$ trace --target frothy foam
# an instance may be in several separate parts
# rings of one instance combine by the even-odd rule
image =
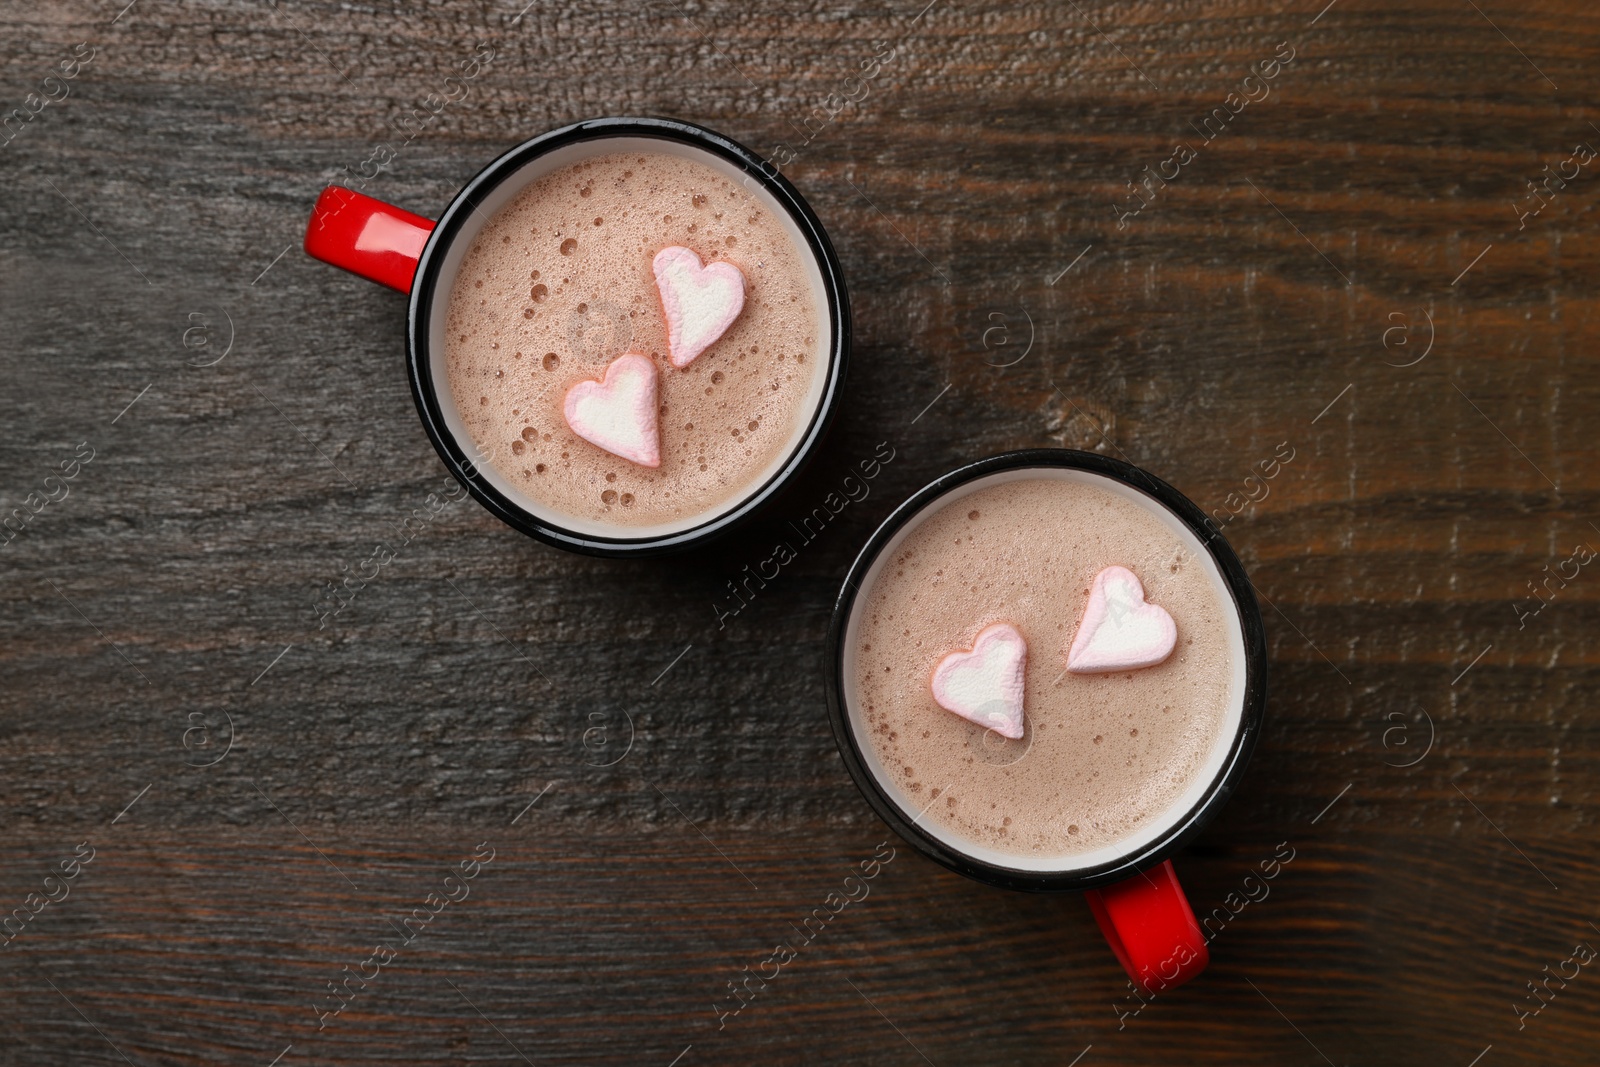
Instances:
[[[593,156],[534,180],[492,217],[474,239],[456,274],[447,310],[445,355],[451,395],[473,439],[516,490],[553,512],[604,525],[644,528],[723,513],[751,494],[791,448],[809,418],[828,359],[827,326],[808,278],[809,251],[797,246],[783,222],[750,191],[707,165],[677,154],[631,152]],[[572,432],[561,414],[564,395],[578,380],[601,377],[609,363],[631,349],[649,355],[660,369],[661,466],[650,470],[598,449]],[[706,261],[727,260],[743,271],[747,290],[743,312],[720,338],[686,369],[668,363],[667,327],[651,264],[657,252],[675,244],[695,250]]]
[[[892,551],[856,604],[851,700],[858,741],[874,758],[886,787],[933,832],[970,852],[972,844],[1042,869],[1076,867],[1073,857],[1117,845],[1158,821],[1190,793],[1225,738],[1231,707],[1241,702],[1237,613],[1223,597],[1212,569],[1153,508],[1085,481],[1030,477],[981,487],[926,513]],[[1065,655],[1097,573],[1111,564],[1129,567],[1141,578],[1149,601],[1165,607],[1177,625],[1177,646],[1165,662],[1138,670],[1101,674],[1068,674]],[[1017,627],[1028,641],[1024,737],[1011,741],[940,708],[930,690],[930,676],[946,653],[971,646],[976,632],[1001,621]]]

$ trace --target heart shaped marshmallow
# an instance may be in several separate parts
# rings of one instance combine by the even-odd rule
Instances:
[[[720,337],[741,313],[744,303],[744,275],[734,264],[720,260],[705,266],[693,250],[679,246],[663,248],[654,258],[653,267],[668,327],[669,357],[674,367],[684,368]]]
[[[569,427],[579,436],[606,451],[645,467],[656,468],[661,463],[657,404],[658,371],[654,362],[642,354],[628,353],[613,361],[607,368],[602,381],[584,380],[573,385],[565,396],[564,415]]]
[[[1176,640],[1176,626],[1170,614],[1162,607],[1146,602],[1142,583],[1131,570],[1120,566],[1109,566],[1096,575],[1083,616],[1068,652],[1068,670],[1077,673],[1090,673],[1129,670],[1159,664],[1171,654]]]
[[[934,699],[941,707],[1013,740],[1023,737],[1024,670],[1026,659],[1026,643],[1020,632],[1009,623],[998,623],[987,627],[978,634],[971,651],[950,653],[940,662],[933,675],[931,685]]]

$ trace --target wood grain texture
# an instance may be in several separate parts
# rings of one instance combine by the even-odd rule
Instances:
[[[20,907],[81,841],[96,858],[0,952],[0,1062],[22,1064],[669,1063],[1592,1064],[1600,979],[1586,969],[1518,1029],[1527,984],[1599,937],[1594,771],[1600,577],[1586,567],[1536,616],[1518,619],[1528,588],[1582,543],[1600,546],[1597,163],[1524,222],[1528,181],[1600,137],[1593,100],[1600,19],[1586,4],[1049,4],[654,4],[94,2],[0,7],[0,114],[22,104],[81,42],[95,57],[0,149],[8,209],[0,220],[0,512],[10,513],[86,442],[94,456],[0,553],[6,611],[0,614],[0,912]],[[1057,443],[1128,457],[1216,510],[1283,441],[1296,457],[1224,527],[1264,598],[1273,664],[1268,727],[1242,791],[1178,865],[1197,910],[1211,912],[1283,841],[1297,858],[1216,936],[1209,974],[1130,1017],[1125,983],[1079,900],[998,892],[941,871],[889,837],[843,772],[822,712],[821,647],[832,598],[855,549],[895,504],[948,467],[1000,449]],[[833,234],[851,284],[857,345],[843,417],[814,466],[754,527],[707,551],[662,563],[581,560],[521,538],[466,500],[442,510],[338,616],[318,629],[317,597],[448,483],[415,418],[403,373],[403,299],[304,258],[299,238],[314,195],[389,145],[394,158],[364,191],[431,215],[488,159],[530,135],[578,118],[632,112],[689,117],[779,159]],[[897,459],[744,613],[717,627],[723,584],[884,439]],[[885,838],[900,850],[872,888],[721,1030],[712,1004]],[[320,1031],[317,1004],[482,841],[497,853],[453,903]],[[496,50],[467,95],[412,135],[396,126],[484,40]],[[1284,41],[1296,57],[1209,142],[1197,127]],[[1196,155],[1122,228],[1114,208],[1182,142]],[[825,119],[864,60],[888,50],[865,95]]]

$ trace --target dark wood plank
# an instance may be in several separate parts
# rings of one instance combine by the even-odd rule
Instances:
[[[17,908],[81,841],[97,850],[66,899],[42,909],[5,952],[5,1063],[472,1063],[1067,1063],[1591,1063],[1597,1002],[1587,970],[1519,1029],[1528,983],[1593,942],[1597,581],[1586,571],[1522,626],[1515,607],[1545,567],[1600,539],[1592,433],[1600,408],[1594,166],[1518,229],[1526,182],[1599,134],[1590,105],[1600,26],[1584,5],[1130,5],[683,5],[382,5],[110,2],[8,8],[0,55],[8,111],[83,41],[95,57],[0,153],[9,207],[1,223],[0,501],[9,512],[85,441],[95,457],[0,555],[7,610],[0,614],[0,899]],[[1139,1012],[1081,903],[982,888],[901,851],[872,889],[722,1030],[713,1003],[857,862],[888,837],[849,783],[822,715],[821,646],[833,593],[858,545],[897,502],[951,465],[1004,448],[1058,443],[1129,457],[1216,509],[1282,441],[1297,458],[1225,528],[1266,600],[1273,664],[1269,727],[1243,790],[1179,864],[1196,907],[1209,914],[1283,841],[1297,858],[1216,936],[1208,975]],[[448,483],[414,416],[401,365],[403,299],[305,259],[297,243],[314,194],[387,142],[398,155],[367,191],[428,214],[498,151],[563,121],[619,112],[681,114],[777,156],[827,224],[847,267],[857,325],[849,404],[818,462],[761,523],[714,549],[664,564],[580,560],[527,541],[465,501],[446,509],[346,611],[319,630],[317,594]],[[727,580],[883,439],[898,458],[749,610],[719,629],[713,608]],[[482,840],[497,853],[472,886],[320,1031],[315,1005]],[[393,125],[484,39],[497,53],[471,92],[408,143]],[[1212,141],[1193,128],[1283,41],[1296,58]],[[1121,229],[1112,208],[1181,141],[1197,156]],[[842,81],[891,46],[869,93],[800,143]],[[185,347],[185,329],[204,322],[212,347]]]

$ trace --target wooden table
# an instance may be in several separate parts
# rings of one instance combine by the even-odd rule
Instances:
[[[1594,97],[1600,26],[1588,5],[1310,3],[1167,5],[714,3],[389,5],[95,0],[7,7],[1,49],[6,110],[42,94],[6,129],[0,494],[26,517],[3,550],[0,903],[30,915],[7,928],[0,1060],[18,1064],[636,1063],[640,1064],[1594,1064],[1600,978],[1573,955],[1600,943],[1593,766],[1600,575],[1572,560],[1600,540],[1595,455],[1599,164],[1579,165],[1575,145],[1600,146]],[[844,417],[811,472],[753,528],[714,549],[667,563],[577,559],[521,537],[466,500],[446,507],[323,629],[317,599],[451,483],[419,428],[403,375],[403,298],[306,259],[298,243],[316,192],[392,148],[367,192],[431,215],[489,158],[528,136],[578,117],[661,112],[702,121],[777,159],[831,229],[852,285],[856,347]],[[1051,443],[1128,456],[1217,511],[1263,597],[1273,665],[1268,728],[1241,793],[1177,863],[1199,910],[1220,908],[1284,842],[1295,859],[1216,936],[1206,977],[1139,1010],[1080,900],[993,891],[926,863],[876,821],[845,773],[822,712],[821,649],[832,596],[855,549],[899,500],[963,459]],[[727,580],[884,439],[898,458],[758,602],[720,629],[713,612]],[[898,851],[871,890],[719,1029],[718,998],[885,839]],[[403,122],[484,41],[493,51],[461,99],[425,123]],[[417,929],[400,923],[447,885],[467,894]],[[1295,457],[1270,480],[1246,480],[1285,443]]]

